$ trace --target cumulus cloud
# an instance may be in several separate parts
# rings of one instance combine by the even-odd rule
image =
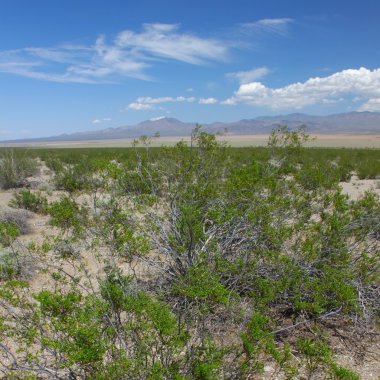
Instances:
[[[218,100],[214,98],[210,97],[208,98],[200,98],[199,100],[199,104],[214,104],[218,103]]]
[[[94,83],[109,83],[121,77],[131,77],[143,80],[152,80],[150,76],[145,71],[157,61],[168,60],[180,61],[190,64],[200,65],[212,61],[226,60],[230,47],[226,42],[219,39],[196,36],[191,33],[180,31],[179,24],[144,24],[140,32],[126,30],[119,33],[112,42],[108,42],[104,35],[99,36],[92,45],[63,45],[55,47],[31,47],[0,52],[0,72],[9,73],[31,78],[57,82]]]
[[[150,110],[154,108],[152,105],[148,104],[141,103],[135,102],[133,102],[128,105],[127,109],[134,110]]]
[[[266,67],[260,67],[258,68],[254,68],[250,70],[246,71],[241,71],[229,73],[226,74],[227,77],[232,79],[236,79],[240,84],[243,84],[251,82],[260,79],[269,73],[269,69]]]
[[[225,105],[236,105],[238,101],[237,100],[235,97],[232,97],[225,100],[221,101],[220,100],[220,104]]]
[[[253,82],[242,84],[232,97],[222,102],[222,104],[232,105],[239,103],[245,103],[254,105],[270,107],[271,109],[292,108],[299,109],[309,105],[325,103],[338,102],[344,100],[346,96],[358,96],[366,98],[376,99],[380,98],[380,69],[370,70],[363,67],[358,69],[347,69],[325,77],[317,77],[311,78],[304,82],[299,82],[278,88],[271,88],[266,86],[260,82]],[[366,107],[374,107],[377,101],[373,101]]]

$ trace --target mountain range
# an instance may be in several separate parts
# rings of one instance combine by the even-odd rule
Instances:
[[[350,112],[323,116],[316,116],[299,113],[284,115],[259,117],[251,119],[244,119],[234,122],[216,122],[202,125],[202,130],[211,133],[223,133],[229,135],[244,135],[267,134],[280,125],[286,125],[292,129],[302,126],[306,126],[308,132],[316,134],[380,134],[380,112]],[[124,126],[99,130],[64,134],[56,136],[3,141],[2,142],[16,142],[20,143],[35,142],[98,140],[135,138],[145,135],[151,136],[158,132],[162,136],[189,136],[196,124],[195,122],[183,122],[175,118],[163,117],[146,120],[136,125]]]

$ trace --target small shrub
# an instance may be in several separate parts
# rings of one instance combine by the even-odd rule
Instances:
[[[307,190],[313,190],[321,187],[325,188],[330,189],[340,181],[342,177],[345,178],[344,174],[340,173],[339,168],[334,167],[331,163],[310,163],[305,164],[300,170],[295,172],[295,179]]]
[[[64,196],[60,200],[52,203],[48,209],[48,213],[50,214],[51,218],[50,222],[52,226],[58,227],[62,229],[64,233],[69,231],[71,228],[75,233],[79,234],[83,231],[84,227],[84,223],[86,219],[87,215],[87,210],[81,207],[73,200],[70,197]]]
[[[45,182],[43,182],[38,185],[37,189],[42,192],[46,192],[48,195],[52,195],[55,188],[54,186],[49,183]]]
[[[0,242],[3,246],[7,247],[11,245],[14,240],[19,236],[20,232],[19,228],[15,224],[14,222],[5,221],[1,221],[3,222],[0,222]]]
[[[54,247],[54,251],[60,258],[65,259],[77,258],[79,257],[79,253],[78,251],[70,241],[65,240],[58,242]]]
[[[314,339],[301,337],[297,340],[296,345],[298,350],[305,360],[306,368],[308,372],[308,378],[312,378],[316,371],[320,370],[324,371],[324,368],[329,365],[331,361],[332,351],[328,344],[320,339]]]
[[[19,230],[20,234],[26,234],[31,232],[31,229],[27,222],[31,214],[28,211],[24,210],[5,210],[7,211],[0,212],[0,223],[5,222],[5,223],[9,223],[16,226]]]
[[[336,380],[360,380],[360,378],[355,372],[351,371],[348,369],[340,366],[334,363],[331,368],[331,374],[333,379]]]
[[[61,166],[57,165],[55,169],[55,175],[54,180],[55,186],[59,189],[67,191],[71,193],[77,192],[85,190],[90,190],[94,185],[93,175],[96,170],[93,164],[87,162],[85,157],[83,157],[84,162],[77,164],[69,164],[64,166],[61,162]]]
[[[368,160],[364,160],[360,161],[356,168],[359,179],[375,179],[379,177],[380,175],[380,160],[378,159],[366,159]]]
[[[8,252],[4,250],[0,250],[0,281],[9,280],[10,280],[16,277],[20,274],[20,266],[16,256],[14,253]]]
[[[36,172],[37,168],[37,164],[35,160],[27,158],[25,154],[15,154],[11,149],[10,151],[6,150],[0,154],[0,187],[7,189],[18,186],[25,178],[32,175]]]
[[[14,195],[14,199],[11,200],[9,204],[12,207],[25,209],[37,213],[45,214],[47,211],[47,198],[43,196],[39,193],[32,193],[31,191],[26,189],[22,189],[22,190]]]

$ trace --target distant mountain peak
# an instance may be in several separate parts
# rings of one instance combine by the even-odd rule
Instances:
[[[244,135],[269,134],[273,129],[279,125],[286,125],[290,128],[294,129],[302,125],[306,125],[308,133],[343,134],[380,134],[380,112],[366,112],[351,112],[322,116],[316,116],[299,113],[294,113],[286,115],[256,117],[251,119],[244,119],[234,122],[215,122],[210,124],[202,123],[202,130],[211,133],[224,133],[227,129],[229,135]],[[184,122],[172,117],[160,116],[143,121],[136,125],[124,126],[93,131],[84,131],[71,134],[41,138],[14,140],[12,142],[25,143],[23,142],[66,141],[101,140],[110,139],[125,139],[134,138],[144,135],[153,135],[158,132],[162,136],[190,136],[192,131],[197,123]]]

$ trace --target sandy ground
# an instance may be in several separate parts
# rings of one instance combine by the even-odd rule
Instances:
[[[372,135],[336,134],[319,134],[315,135],[311,135],[312,139],[305,146],[320,147],[335,147],[358,148],[380,148],[380,134]],[[39,142],[19,144],[15,143],[5,144],[0,144],[0,147],[5,147],[64,148],[102,147],[131,147],[133,139],[111,139],[109,140],[96,140],[74,141]],[[254,146],[266,146],[269,135],[260,134],[258,135],[233,135],[219,136],[218,140],[227,142],[231,146],[235,147]],[[170,146],[174,145],[179,141],[190,141],[190,137],[176,137],[161,137],[153,141],[151,146]]]
[[[366,192],[371,191],[375,192],[380,197],[380,180],[372,179],[364,179],[360,180],[357,176],[353,176],[349,182],[341,182],[340,184],[343,193],[348,195],[351,200],[356,200]]]

